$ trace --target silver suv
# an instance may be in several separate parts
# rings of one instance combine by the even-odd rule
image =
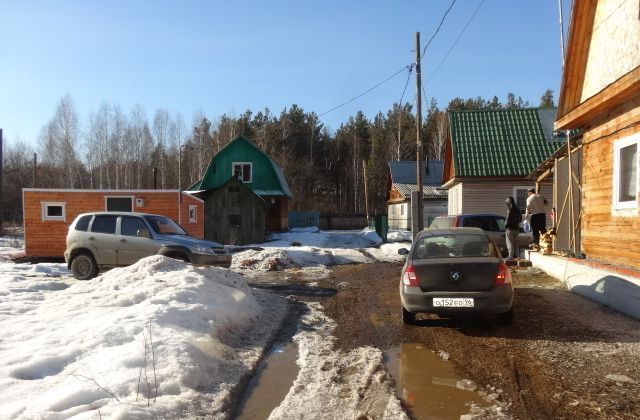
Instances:
[[[232,258],[220,243],[201,240],[189,236],[184,229],[167,216],[139,213],[97,212],[79,214],[69,228],[66,240],[65,260],[74,277],[80,280],[86,280],[97,276],[101,269],[133,264],[142,258],[152,255],[159,254],[200,265],[216,265],[229,266]]]

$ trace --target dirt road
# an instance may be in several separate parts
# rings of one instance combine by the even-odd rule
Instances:
[[[516,288],[514,323],[509,326],[500,326],[488,319],[440,319],[434,316],[421,316],[417,326],[403,326],[400,317],[400,306],[397,287],[401,265],[377,263],[335,267],[328,278],[318,282],[318,286],[339,289],[335,296],[319,298],[327,314],[338,322],[336,333],[341,348],[348,349],[369,345],[384,349],[403,343],[420,343],[435,351],[446,351],[465,373],[479,383],[501,390],[500,400],[510,416],[521,419],[573,419],[582,418],[595,419],[640,418],[640,322],[569,292],[557,281],[534,269],[518,271],[513,275]]]

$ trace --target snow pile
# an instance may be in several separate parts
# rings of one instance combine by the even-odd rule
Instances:
[[[387,234],[387,241],[390,242],[412,242],[413,236],[412,238],[412,233],[411,231],[401,230],[392,230],[390,229]]]
[[[0,261],[9,261],[21,257],[25,257],[24,246],[24,242],[23,238],[19,237],[0,237]]]
[[[397,249],[408,246],[402,243],[384,244],[378,235],[373,231],[366,229],[359,231],[334,231],[330,232],[322,231],[317,228],[296,228],[284,233],[273,234],[268,242],[250,247],[254,248],[234,254],[231,266],[233,270],[279,270],[291,268],[324,267],[343,264],[368,263],[379,261],[392,262],[399,262],[404,260],[397,253]],[[263,250],[256,251],[257,246]]]
[[[316,419],[339,418],[349,419],[368,418],[393,419],[408,419],[394,393],[391,381],[383,366],[383,356],[381,351],[372,347],[363,347],[345,353],[334,349],[335,338],[331,334],[335,326],[335,322],[323,314],[319,303],[311,303],[310,313],[303,318],[303,329],[294,338],[299,348],[298,364],[301,369],[293,385],[281,405],[272,412],[269,419],[288,419],[293,418]]]
[[[79,282],[66,278],[50,281],[21,275],[6,269],[0,273],[0,405],[4,418],[118,418],[122,419],[181,418],[200,415],[223,417],[238,385],[254,368],[266,344],[284,316],[287,301],[265,292],[249,288],[242,276],[228,270],[210,267],[196,268],[179,261],[160,256],[151,256],[129,267],[114,269],[91,281]]]

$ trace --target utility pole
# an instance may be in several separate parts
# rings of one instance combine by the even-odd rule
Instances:
[[[2,201],[3,197],[2,196],[3,171],[3,131],[1,127],[0,130],[0,234],[3,233],[2,224],[3,219],[2,218],[3,214]]]
[[[424,229],[423,179],[422,143],[421,138],[421,126],[422,122],[421,113],[421,69],[420,46],[420,33],[416,32],[415,46],[416,56],[416,154],[417,152],[416,180],[418,191],[416,199],[417,202],[414,207],[415,211],[412,218],[413,236],[415,238],[419,232]]]
[[[35,152],[33,155],[32,178],[32,188],[36,188],[37,165],[37,155]],[[92,189],[93,187],[93,176],[92,178]]]

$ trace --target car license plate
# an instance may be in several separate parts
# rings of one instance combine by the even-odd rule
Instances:
[[[474,307],[474,298],[433,298],[433,306],[436,307]]]

